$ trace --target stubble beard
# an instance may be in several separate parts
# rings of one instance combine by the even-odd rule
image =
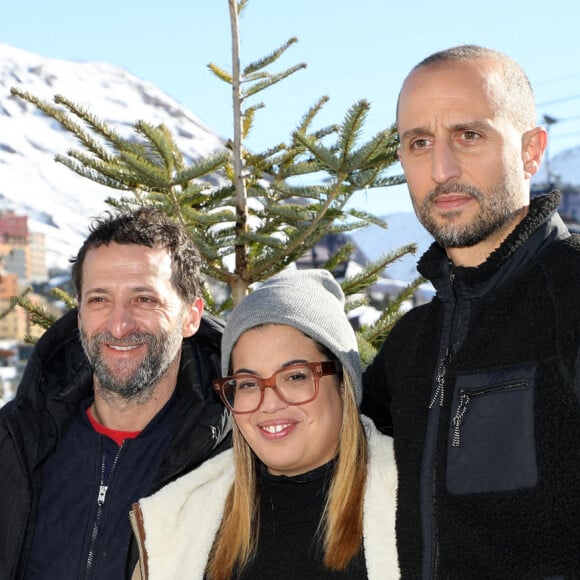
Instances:
[[[155,390],[156,386],[179,356],[181,350],[182,336],[176,329],[173,333],[161,332],[157,335],[150,333],[134,333],[122,339],[116,339],[108,332],[99,333],[89,339],[81,327],[80,333],[82,346],[92,368],[96,379],[95,386],[103,397],[111,402],[120,400],[126,403],[143,404],[150,400]],[[130,360],[122,362],[117,368],[112,368],[107,365],[102,356],[103,344],[128,346],[132,344],[143,344],[147,347],[145,357],[140,361]]]
[[[413,203],[415,211],[420,222],[442,248],[457,248],[472,247],[478,244],[514,220],[522,208],[516,200],[517,184],[515,172],[507,173],[490,191],[484,192],[476,187],[455,182],[439,185],[419,204]],[[479,206],[479,210],[475,218],[467,223],[454,223],[455,218],[461,215],[461,211],[450,211],[438,215],[438,219],[444,223],[437,222],[434,215],[433,204],[437,197],[447,193],[456,193],[467,194],[476,200]]]

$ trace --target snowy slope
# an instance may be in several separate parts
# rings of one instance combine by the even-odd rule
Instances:
[[[119,196],[120,192],[105,188],[79,176],[54,160],[55,153],[63,154],[77,145],[73,137],[64,132],[55,121],[50,120],[31,105],[10,95],[10,88],[15,86],[45,100],[52,100],[53,95],[60,94],[85,107],[98,117],[108,122],[119,131],[140,119],[156,124],[165,123],[176,139],[182,152],[190,159],[199,158],[223,146],[223,140],[189,111],[154,86],[139,79],[121,68],[107,64],[72,62],[44,58],[0,43],[0,209],[29,214],[31,229],[46,233],[49,267],[66,267],[68,259],[76,252],[86,234],[90,218],[106,209],[105,199],[110,196]]]
[[[189,111],[156,87],[143,81],[121,68],[105,63],[73,62],[44,58],[0,43],[0,210],[9,209],[32,216],[31,228],[46,233],[49,267],[67,267],[68,260],[77,250],[86,234],[90,218],[105,209],[105,198],[120,194],[78,176],[54,160],[54,155],[76,146],[74,139],[62,130],[58,124],[39,113],[33,106],[10,96],[10,87],[16,86],[48,101],[56,94],[62,94],[111,124],[118,130],[142,119],[154,124],[164,123],[175,137],[185,155],[192,159],[205,155],[223,146],[223,140]],[[420,225],[412,212],[382,216],[390,225],[386,231],[373,226],[354,233],[352,237],[369,259],[375,258],[406,243],[415,242],[419,247],[415,256],[408,256],[389,268],[386,274],[393,279],[408,281],[416,276],[415,262],[433,240]],[[580,146],[555,155],[549,160],[551,173],[560,176],[563,183],[580,185]],[[534,180],[537,184],[546,180],[546,162]]]

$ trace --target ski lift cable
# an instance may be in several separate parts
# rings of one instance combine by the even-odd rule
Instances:
[[[565,102],[577,99],[580,99],[580,94],[576,95],[574,95],[557,99],[540,103],[537,104],[538,107],[542,107],[548,105]]]

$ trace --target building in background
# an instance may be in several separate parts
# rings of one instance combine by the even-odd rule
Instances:
[[[37,339],[44,331],[41,327],[32,324],[28,313],[19,306],[12,307],[11,298],[22,294],[25,290],[40,286],[48,281],[48,272],[46,264],[46,252],[44,235],[30,231],[28,223],[28,216],[9,211],[0,212],[0,406],[12,398],[19,382],[31,347],[27,342],[29,338]],[[63,313],[50,298],[32,290],[26,294],[27,299],[58,317]]]
[[[20,343],[24,342],[28,336],[36,338],[40,337],[43,333],[43,329],[30,323],[29,315],[25,310],[18,306],[11,310],[11,298],[20,294],[25,289],[19,282],[17,274],[0,269],[0,315],[0,340],[14,340]],[[53,315],[60,316],[62,312],[44,296],[31,292],[26,297],[32,302],[44,308]]]
[[[46,263],[46,256],[45,243],[43,234],[29,231],[27,215],[17,215],[12,212],[0,212],[0,255],[4,271],[16,274],[20,282],[24,284],[45,282],[48,278],[48,273]]]

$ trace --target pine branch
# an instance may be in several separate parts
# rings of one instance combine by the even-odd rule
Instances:
[[[341,162],[334,157],[332,150],[319,144],[318,140],[301,132],[295,132],[293,135],[294,140],[301,144],[305,148],[329,171],[336,173],[341,169]]]
[[[394,325],[402,315],[400,309],[402,303],[411,298],[416,292],[419,286],[425,282],[424,278],[418,277],[396,296],[384,310],[378,320],[372,326],[362,326],[359,330],[360,335],[364,338],[364,341],[376,351],[385,340]]]
[[[102,136],[105,140],[111,144],[118,150],[122,151],[124,150],[133,152],[136,154],[144,154],[145,152],[142,146],[138,144],[126,139],[101,120],[95,115],[91,114],[88,110],[83,107],[78,105],[62,95],[54,95],[54,102],[63,106],[81,120],[98,135]],[[105,156],[100,158],[106,160]]]
[[[386,227],[384,220],[357,209],[345,209],[355,191],[403,183],[404,177],[387,173],[397,159],[398,136],[394,127],[381,132],[367,142],[359,144],[370,105],[364,99],[350,106],[341,124],[314,127],[317,116],[328,100],[327,96],[320,97],[303,116],[287,142],[283,140],[265,151],[254,153],[246,148],[245,141],[265,103],[248,100],[307,65],[297,64],[281,72],[272,73],[269,69],[297,39],[292,38],[274,51],[242,68],[240,64],[238,24],[240,13],[247,5],[247,0],[229,0],[232,41],[232,74],[211,63],[207,67],[220,79],[232,86],[233,136],[223,150],[188,164],[165,125],[155,126],[141,119],[133,125],[134,134],[127,138],[86,110],[61,96],[55,96],[56,106],[22,93],[22,97],[56,120],[81,143],[81,150],[72,149],[56,159],[79,175],[117,190],[131,192],[122,198],[106,200],[114,208],[132,208],[142,205],[154,205],[184,225],[203,256],[203,275],[228,286],[229,295],[219,305],[208,288],[203,296],[215,311],[240,300],[247,292],[249,285],[275,274],[313,248],[327,234],[342,235],[370,224]],[[380,274],[388,262],[412,250],[408,246],[367,266],[361,274],[344,282],[349,295],[360,295]],[[347,244],[328,258],[325,266],[333,271],[352,254],[352,244]],[[373,334],[368,340],[360,339],[371,349]],[[363,297],[348,304],[365,302]]]
[[[0,311],[0,319],[2,319],[9,315],[10,313],[14,311],[17,305],[17,303],[13,300],[11,299],[15,297],[11,297],[9,301],[9,305],[5,308]],[[23,297],[33,289],[29,287],[19,296]]]
[[[388,224],[383,219],[379,217],[362,210],[356,208],[352,208],[347,211],[348,215],[359,220],[365,224],[360,227],[365,227],[369,225],[375,225],[383,229],[388,229]]]
[[[88,150],[101,159],[106,160],[110,160],[109,154],[105,148],[100,144],[87,132],[78,123],[74,121],[60,109],[44,101],[25,91],[20,90],[16,87],[11,87],[11,95],[21,98],[36,106],[40,110],[60,123],[62,127],[76,137]]]
[[[256,61],[245,67],[242,73],[243,79],[248,77],[257,71],[261,70],[278,60],[286,51],[290,47],[298,42],[297,37],[292,37],[277,49],[273,51],[268,55]],[[302,64],[301,69],[307,66]]]
[[[173,178],[172,183],[182,185],[190,182],[195,179],[199,179],[208,175],[213,174],[223,169],[225,165],[231,161],[231,151],[223,150],[207,156],[196,161],[189,166],[177,172]]]
[[[296,132],[301,133],[306,133],[310,127],[313,121],[322,108],[329,100],[329,96],[322,96],[303,116],[298,125]]]
[[[207,66],[211,72],[221,80],[228,84],[232,84],[232,75],[228,73],[213,63],[209,63]]]
[[[57,154],[55,159],[82,176],[97,182],[104,184],[108,184],[116,189],[128,191],[139,186],[139,181],[137,176],[126,174],[115,162],[111,163],[101,161],[76,150],[70,150],[67,152],[68,158]]]
[[[264,103],[259,103],[245,109],[242,114],[243,120],[243,135],[246,139],[252,128],[255,115],[256,111],[265,107]]]
[[[46,330],[56,322],[57,317],[50,313],[44,308],[34,303],[27,298],[25,294],[10,297],[10,303],[14,305],[14,307],[19,306],[23,308],[27,313],[32,324],[42,327]]]
[[[182,156],[170,133],[164,125],[154,126],[141,120],[135,124],[136,132],[144,136],[159,159],[163,160],[165,170],[170,176],[174,171],[182,170],[184,165]]]
[[[53,288],[50,293],[56,298],[64,302],[68,310],[71,310],[78,307],[78,304],[75,298],[71,296],[63,290],[59,288]]]
[[[119,167],[119,175],[131,175],[131,181],[134,183],[140,183],[143,189],[148,190],[153,190],[157,189],[168,190],[172,187],[171,176],[165,169],[156,165],[147,157],[135,155],[128,151],[121,151],[120,156],[124,166]]]
[[[370,106],[367,100],[361,100],[348,110],[338,135],[338,149],[341,153],[341,166],[349,168],[348,158],[353,148],[360,138],[362,125],[368,113]]]
[[[253,83],[248,89],[244,90],[242,94],[244,100],[258,93],[288,77],[298,71],[306,67],[304,64],[297,64],[282,72],[273,75],[269,75],[266,79]]]
[[[397,148],[393,141],[392,133],[388,131],[384,131],[379,133],[370,141],[350,155],[348,162],[349,169],[354,169],[361,170],[378,167],[382,169],[391,164],[396,152]]]
[[[329,258],[323,266],[323,268],[331,272],[333,271],[344,262],[348,261],[355,247],[353,243],[348,243],[343,245],[339,250],[329,257]]]
[[[377,178],[371,187],[375,188],[386,188],[391,187],[397,185],[405,184],[406,181],[403,175],[398,175],[396,176],[377,177]]]

